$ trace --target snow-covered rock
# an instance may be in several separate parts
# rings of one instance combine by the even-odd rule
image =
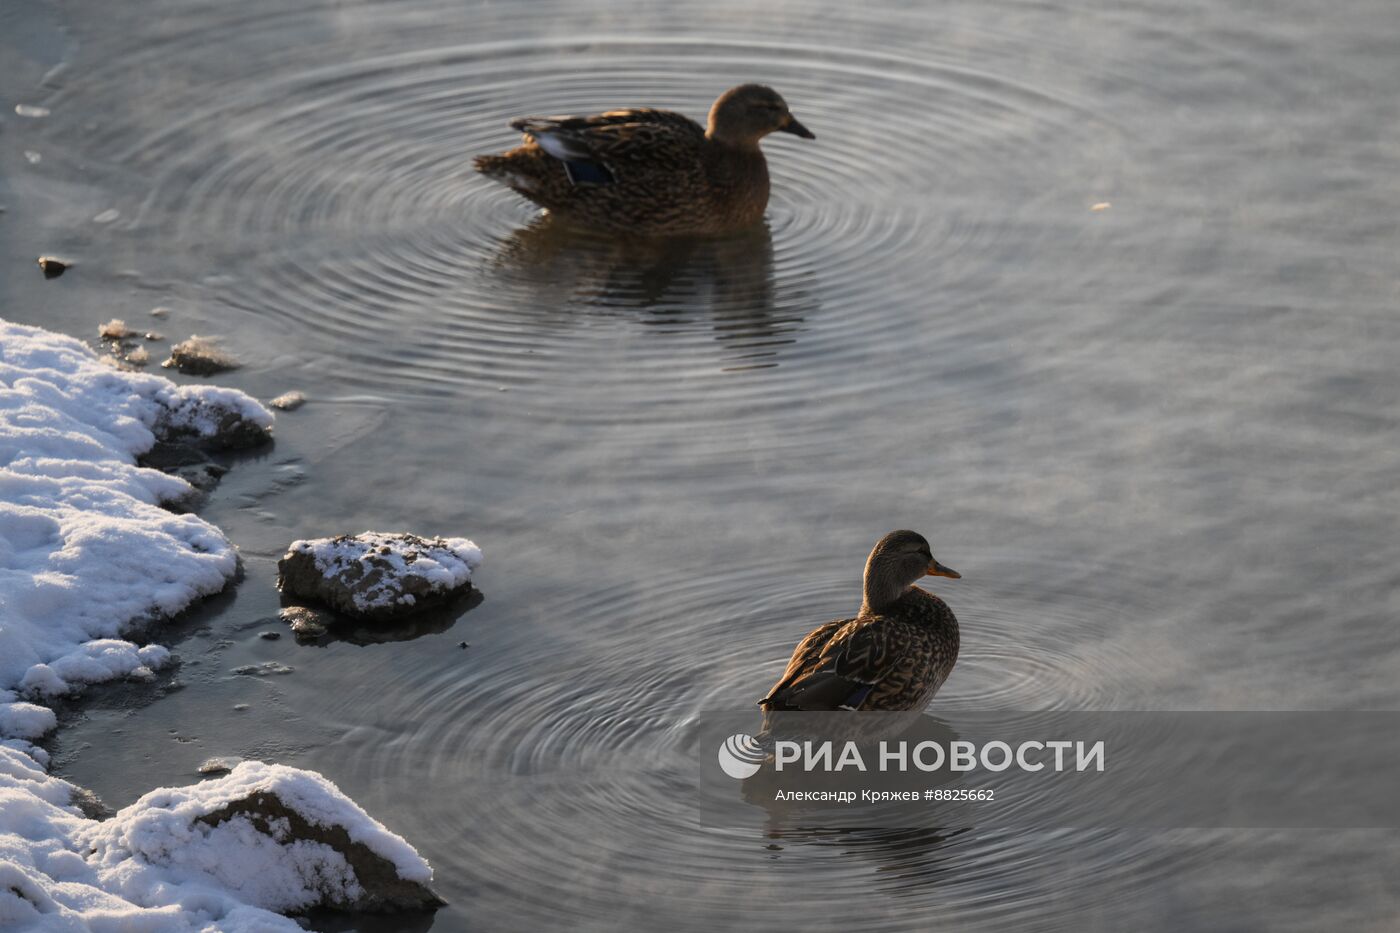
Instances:
[[[386,829],[318,773],[247,760],[237,765],[226,777],[184,787],[156,789],[83,834],[93,862],[117,892],[136,900],[166,886],[188,885],[237,892],[241,901],[278,912],[298,912],[317,907],[364,911],[411,910],[439,906],[442,902],[427,886],[433,875],[430,867],[406,841]]]
[[[125,676],[146,677],[167,661],[168,652],[154,645],[141,648],[120,638],[134,626],[173,616],[198,599],[221,590],[237,571],[238,552],[217,528],[192,515],[176,515],[161,506],[191,497],[194,489],[182,479],[138,465],[138,458],[161,440],[218,447],[267,441],[273,415],[245,393],[215,386],[182,387],[162,377],[114,370],[78,339],[0,320],[0,738],[34,739],[54,726],[53,712],[25,701],[71,692],[84,684]]]
[[[72,803],[78,788],[49,776],[22,752],[0,745],[0,929],[163,931],[219,930],[228,933],[301,930],[296,923],[274,912],[298,912],[320,906],[378,910],[431,908],[441,903],[428,888],[432,869],[404,840],[387,830],[320,775],[283,766],[244,761],[225,777],[192,786],[154,790],[102,823],[88,818]]]
[[[367,532],[362,534],[294,541],[279,562],[279,588],[290,596],[324,603],[339,613],[363,621],[386,621],[438,606],[471,590],[471,574],[481,563],[482,551],[466,538],[423,538],[412,534]]]

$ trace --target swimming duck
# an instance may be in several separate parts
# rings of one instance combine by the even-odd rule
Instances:
[[[886,534],[874,547],[865,565],[863,601],[857,617],[829,622],[812,631],[798,644],[781,679],[758,705],[767,710],[922,710],[942,685],[956,663],[959,647],[959,626],[951,610],[941,599],[913,584],[924,575],[960,579],[960,574],[934,560],[925,537],[907,529]]]
[[[526,136],[522,145],[503,154],[478,156],[473,163],[476,170],[573,223],[608,232],[646,236],[724,233],[753,225],[762,218],[769,196],[769,177],[759,141],[776,130],[812,140],[815,136],[794,118],[780,94],[765,85],[745,84],[726,91],[711,107],[706,128],[680,113],[655,109],[616,110],[589,116],[524,117],[509,124]]]

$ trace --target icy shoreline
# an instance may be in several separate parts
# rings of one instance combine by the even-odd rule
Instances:
[[[0,738],[36,739],[55,726],[51,711],[16,699],[16,694],[39,700],[75,692],[85,685],[124,676],[144,677],[167,660],[168,652],[156,646],[141,649],[120,636],[135,626],[174,616],[199,599],[222,590],[238,569],[238,552],[218,529],[194,515],[173,513],[162,506],[193,496],[195,490],[183,479],[137,465],[137,458],[163,440],[213,441],[222,434],[260,432],[265,439],[274,421],[267,409],[237,390],[202,386],[178,386],[165,378],[115,370],[76,339],[0,320],[0,621]]]
[[[116,370],[76,339],[0,319],[0,925],[38,923],[43,929],[230,930],[301,929],[276,913],[318,906],[395,906],[394,898],[369,890],[368,870],[380,885],[425,889],[432,870],[404,840],[386,830],[318,774],[248,761],[223,778],[188,787],[155,789],[105,823],[88,818],[73,804],[75,787],[46,774],[47,754],[32,743],[56,727],[56,715],[44,702],[120,676],[146,678],[170,659],[161,645],[140,646],[123,636],[171,617],[226,586],[239,569],[238,551],[219,529],[191,514],[174,514],[164,507],[197,494],[186,480],[137,464],[159,442],[215,447],[247,446],[269,438],[274,416],[240,391],[208,386],[179,386],[164,377]]]

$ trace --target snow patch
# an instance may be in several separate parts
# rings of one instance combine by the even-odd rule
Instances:
[[[43,698],[70,692],[85,684],[126,676],[147,677],[168,660],[168,651],[155,645],[141,648],[119,637],[132,624],[174,616],[198,599],[220,591],[238,569],[237,551],[218,529],[195,516],[172,514],[161,505],[192,495],[193,488],[182,479],[136,465],[136,458],[152,448],[160,436],[212,442],[233,428],[247,436],[265,434],[273,424],[271,413],[250,397],[233,389],[179,386],[162,377],[113,370],[79,340],[0,319],[0,738],[33,739],[54,727],[53,713],[16,697]]]
[[[0,736],[22,739],[37,739],[56,727],[56,716],[51,709],[32,703],[19,701],[15,692],[8,690],[0,690]]]

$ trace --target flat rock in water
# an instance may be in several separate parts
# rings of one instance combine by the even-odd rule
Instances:
[[[197,773],[205,775],[216,775],[230,773],[243,759],[238,756],[223,756],[208,758],[198,766]]]
[[[392,621],[450,601],[471,591],[471,574],[481,563],[482,553],[472,541],[462,538],[427,538],[405,533],[367,532],[357,535],[294,541],[279,562],[278,588],[290,596],[321,603],[346,616],[363,621]]]
[[[170,357],[161,364],[164,368],[174,368],[183,373],[191,375],[210,375],[236,368],[241,364],[237,359],[225,351],[211,338],[192,335],[191,337],[172,346]]]
[[[303,606],[288,606],[280,610],[279,617],[291,627],[295,635],[304,638],[315,638],[325,634],[334,620],[333,615],[325,611]]]
[[[291,411],[295,410],[305,404],[306,398],[304,394],[298,391],[290,391],[278,396],[269,402],[271,406],[280,410]]]
[[[311,643],[327,634],[336,621],[336,614],[328,609],[320,609],[306,605],[286,605],[277,614],[281,620],[291,626],[291,632],[297,639],[297,644]]]
[[[232,672],[239,675],[248,676],[258,676],[283,675],[293,673],[295,668],[276,661],[267,661],[260,664],[252,664],[244,665],[234,668]]]

